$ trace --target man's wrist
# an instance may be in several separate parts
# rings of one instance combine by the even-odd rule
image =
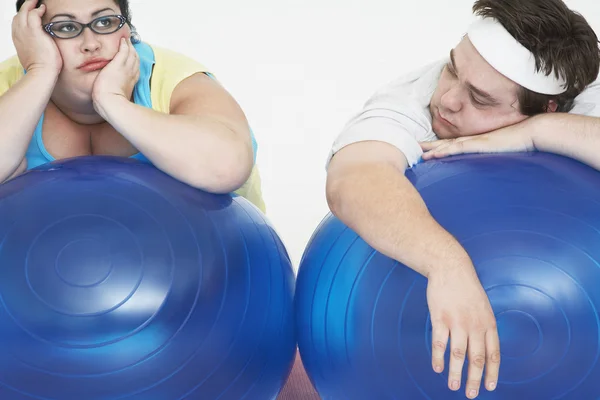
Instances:
[[[530,118],[530,123],[527,127],[527,131],[532,143],[534,150],[541,151],[545,151],[547,146],[545,144],[548,140],[552,140],[552,137],[557,129],[556,125],[558,122],[557,117],[558,115],[554,113],[546,113],[544,114],[539,114]]]

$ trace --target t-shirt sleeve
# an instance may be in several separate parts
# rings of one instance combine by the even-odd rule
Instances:
[[[574,105],[570,112],[570,113],[588,116],[600,117],[600,75],[594,82],[587,87],[580,95],[575,98]]]
[[[345,146],[362,141],[379,141],[391,144],[400,150],[405,156],[410,167],[417,164],[423,152],[418,142],[435,140],[436,136],[431,127],[431,115],[429,109],[429,104],[445,62],[444,60],[429,65],[400,78],[379,89],[366,103],[361,111],[349,121],[335,140],[329,153],[326,165],[328,166],[333,156]]]
[[[0,96],[7,92],[13,85],[21,79],[24,74],[23,69],[16,55],[0,63]]]
[[[183,54],[164,48],[152,45],[155,58],[155,66],[152,74],[151,87],[152,106],[154,110],[168,114],[170,113],[170,104],[172,95],[178,85],[187,78],[197,73],[205,73],[220,85],[215,75],[201,63]],[[253,152],[253,160],[256,162],[258,147],[254,132],[250,126],[251,141]]]
[[[172,94],[179,83],[191,76],[197,73],[209,73],[208,69],[202,64],[189,57],[171,50],[160,47],[152,46],[155,57],[155,66],[152,74],[151,89],[152,103],[155,110],[168,114],[170,111],[170,103]]]

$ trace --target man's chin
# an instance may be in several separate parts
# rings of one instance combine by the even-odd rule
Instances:
[[[446,126],[435,119],[433,119],[432,124],[432,129],[433,131],[439,139],[450,139],[458,137],[459,135],[452,131],[447,127]]]

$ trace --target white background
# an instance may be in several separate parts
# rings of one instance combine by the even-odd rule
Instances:
[[[218,0],[208,1],[186,0],[131,0],[133,21],[144,41],[176,50],[194,58],[211,69],[244,109],[259,143],[258,164],[261,171],[268,216],[283,240],[297,269],[306,244],[318,224],[328,211],[325,196],[325,161],[332,141],[346,122],[378,87],[415,68],[446,55],[460,39],[471,20],[472,0]],[[0,2],[0,60],[15,54],[11,36],[11,21],[15,11],[14,0]],[[584,15],[596,32],[600,35],[600,2],[596,0],[566,0],[568,6]]]

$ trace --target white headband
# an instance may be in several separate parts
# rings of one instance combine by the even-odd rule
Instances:
[[[471,42],[485,60],[500,73],[520,85],[534,92],[549,95],[556,95],[566,91],[566,82],[561,79],[556,79],[554,73],[547,76],[541,71],[536,72],[534,55],[517,41],[499,22],[491,18],[483,18],[476,21],[471,25],[467,33]]]

